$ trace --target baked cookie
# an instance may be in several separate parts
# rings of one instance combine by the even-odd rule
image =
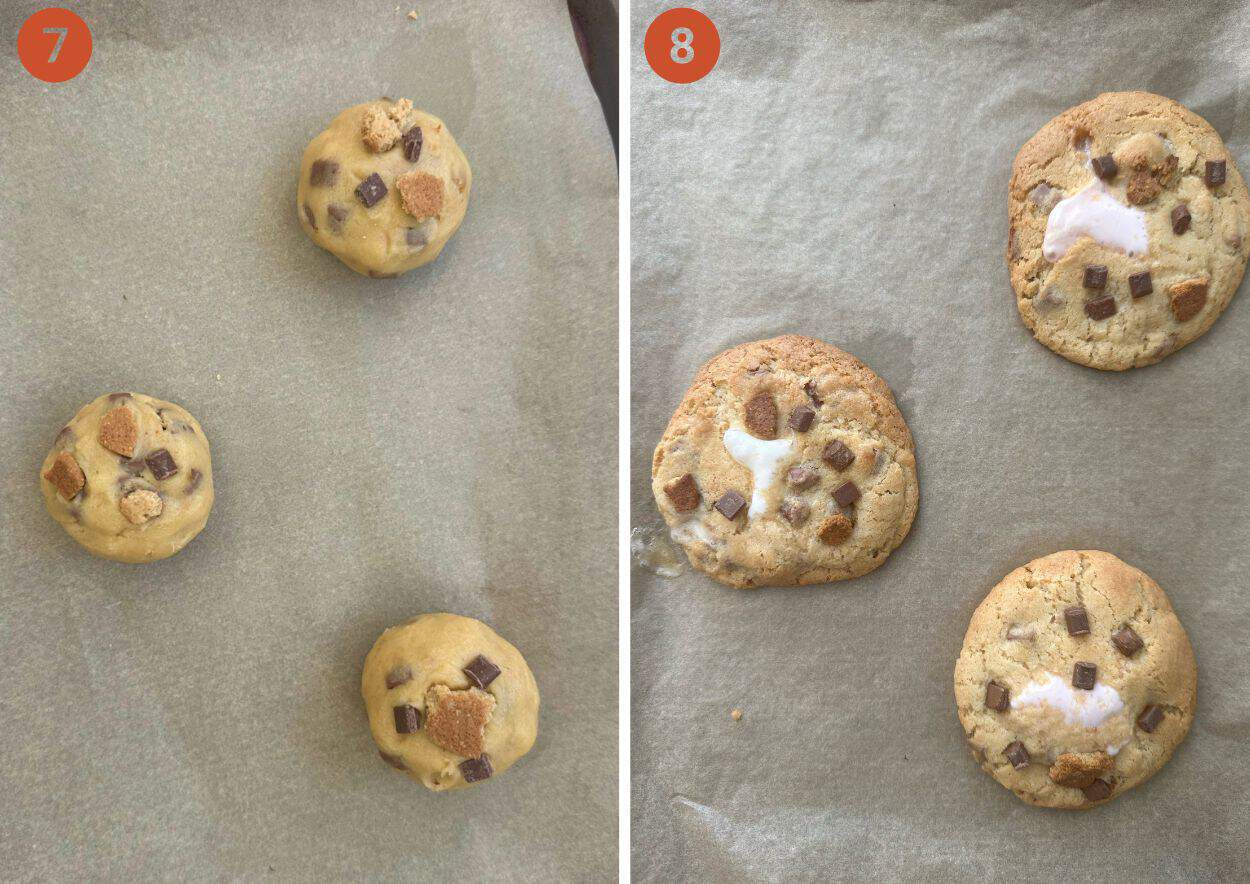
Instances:
[[[1155,363],[1205,333],[1237,291],[1250,251],[1250,198],[1242,178],[1218,133],[1203,119],[1172,100],[1144,92],[1105,93],[1054,118],[1024,145],[1015,159],[1009,194],[1010,225],[1007,258],[1020,316],[1039,341],[1071,361],[1103,370],[1121,370]]]
[[[367,655],[363,668],[361,687],[372,734],[383,760],[435,791],[459,789],[502,772],[530,750],[536,738],[539,704],[538,689],[528,665],[517,649],[480,621],[447,613],[426,614],[384,632]]]
[[[214,499],[209,443],[196,419],[176,404],[135,393],[109,393],[83,407],[59,433],[40,470],[42,492],[48,511],[76,541],[100,557],[131,563],[159,560],[175,554],[200,532],[207,521]]]
[[[393,277],[434,260],[461,224],[466,211],[471,183],[469,163],[440,119],[412,107],[411,101],[382,99],[348,108],[311,141],[302,158],[296,204],[301,225],[312,240],[358,272],[373,277]]]
[[[1111,554],[1098,551],[1062,551],[1037,559],[1007,575],[984,599],[972,617],[955,670],[954,682],[958,711],[972,753],[990,775],[1029,804],[1078,810],[1102,803],[1147,780],[1165,764],[1190,728],[1195,708],[1196,666],[1189,640],[1163,591],[1150,577]]]
[[[693,566],[721,582],[740,587],[803,585],[852,578],[877,568],[907,535],[917,508],[918,486],[912,438],[887,385],[855,357],[822,342],[794,334],[732,347],[703,366],[668,425],[653,457],[653,494],[675,541],[683,547]]]

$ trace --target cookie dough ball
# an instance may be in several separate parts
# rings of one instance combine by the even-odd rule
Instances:
[[[1071,361],[1099,369],[1120,370],[1155,363],[1204,334],[1236,293],[1249,255],[1250,197],[1233,159],[1217,133],[1206,121],[1174,101],[1145,92],[1106,93],[1054,117],[1021,150],[1015,160],[1009,195],[1010,228],[1007,259],[1020,315],[1039,341]]]
[[[209,444],[197,420],[177,404],[134,393],[112,393],[100,397],[82,408],[59,433],[41,468],[41,486],[47,510],[76,541],[98,556],[124,562],[147,562],[166,558],[178,552],[205,527],[214,498]]]
[[[365,658],[361,687],[372,734],[383,760],[435,791],[458,789],[502,773],[531,749],[536,737],[540,696],[531,671],[518,650],[478,620],[446,613],[424,615],[385,631]]]
[[[298,215],[307,235],[359,273],[374,277],[393,277],[434,260],[461,224],[466,211],[471,182],[470,164],[441,120],[412,107],[411,101],[382,99],[354,106],[340,114],[306,149],[301,165],[297,197]]]
[[[887,385],[855,357],[817,340],[791,335],[737,346],[717,356],[701,369],[661,438],[653,458],[653,493],[675,541],[683,547],[693,566],[721,582],[740,587],[804,585],[857,577],[879,566],[907,535],[918,505],[918,483],[912,438]]]
[[[1162,589],[1147,575],[1106,551],[1063,551],[1037,559],[1007,575],[985,598],[972,617],[954,673],[958,713],[972,753],[988,774],[1029,804],[1078,810],[1105,802],[1148,779],[1164,765],[1190,729],[1195,707],[1196,666],[1189,640]]]

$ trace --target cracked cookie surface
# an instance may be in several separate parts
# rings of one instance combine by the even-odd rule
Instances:
[[[1072,361],[1102,370],[1120,370],[1153,364],[1204,334],[1231,300],[1240,283],[1250,249],[1250,198],[1243,180],[1220,136],[1206,121],[1173,100],[1145,92],[1104,93],[1055,117],[1025,144],[1015,159],[1009,190],[1008,266],[1020,316],[1039,342]]]
[[[806,585],[853,578],[879,567],[906,536],[916,512],[919,497],[913,439],[887,385],[858,359],[823,342],[793,334],[733,347],[702,366],[654,452],[652,479],[657,506],[694,567],[725,584],[741,587]]]
[[[954,684],[959,717],[971,751],[985,771],[1027,803],[1048,807],[1082,809],[1102,803],[1147,780],[1166,763],[1191,726],[1195,705],[1197,669],[1189,639],[1161,588],[1146,574],[1104,551],[1061,551],[1033,561],[1007,575],[984,599],[972,617],[955,669]]]

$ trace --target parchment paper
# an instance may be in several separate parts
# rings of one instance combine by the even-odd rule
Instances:
[[[94,30],[94,54],[84,74],[60,87],[35,82],[17,63],[12,44],[21,22],[43,3],[5,3],[0,18],[7,49],[0,73],[0,332],[4,406],[0,414],[0,574],[0,878],[54,880],[596,880],[615,874],[617,829],[615,469],[616,180],[611,141],[575,45],[564,0],[524,2],[260,2],[72,4]],[[485,619],[527,656],[543,694],[536,748],[498,781],[453,794],[433,795],[378,760],[358,693],[362,659],[382,629],[419,613],[446,610]],[[298,228],[294,198],[302,149],[345,106],[383,94],[408,97],[446,120],[474,167],[474,189],[464,227],[434,264],[393,281],[362,278],[313,245]],[[180,402],[201,420],[212,445],[218,499],[206,530],[179,555],[160,563],[129,567],[90,557],[43,512],[36,472],[53,436],[84,402],[113,389],[133,389]]]
[[[673,87],[650,72],[640,48],[645,27],[668,3],[637,2],[632,13],[633,396],[632,483],[634,524],[657,523],[649,482],[651,451],[700,363],[730,344],[799,331],[829,341],[861,357],[892,386],[917,443],[922,504],[910,537],[877,572],[855,581],[807,589],[733,590],[690,571],[671,581],[633,573],[633,867],[639,880],[1213,881],[1245,879],[1250,852],[1250,683],[1246,457],[1250,428],[1250,298],[1243,292],[1204,338],[1155,367],[1110,375],[1070,363],[1033,341],[1017,315],[1004,261],[1007,184],[1015,151],[1053,115],[1102,91],[1141,88],[1174,97],[1205,117],[1221,132],[1243,171],[1250,167],[1250,95],[1246,94],[1248,6],[1227,4],[966,4],[700,3],[723,38],[719,65],[697,85]],[[982,772],[965,748],[953,698],[952,671],[970,615],[994,583],[1014,567],[1057,549],[1106,548],[1152,575],[1166,589],[1195,646],[1199,669],[1198,715],[1188,739],[1154,780],[1091,813],[1066,813],[1028,807]]]

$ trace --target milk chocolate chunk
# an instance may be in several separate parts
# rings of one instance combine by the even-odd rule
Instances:
[[[1226,179],[1226,160],[1207,160],[1205,164],[1205,183],[1210,187],[1216,187],[1225,183]]]
[[[143,458],[137,457],[128,460],[122,461],[121,464],[122,469],[131,476],[140,476],[146,467],[146,463]]]
[[[852,481],[847,481],[837,487],[833,492],[833,497],[838,504],[843,507],[849,507],[861,498],[861,493],[857,485]]]
[[[168,450],[162,448],[149,453],[145,458],[145,462],[156,480],[163,480],[177,473],[178,467]]]
[[[1171,221],[1173,230],[1175,234],[1180,235],[1186,232],[1190,227],[1192,217],[1189,209],[1186,204],[1178,204],[1171,212]]]
[[[55,458],[51,466],[43,477],[57,488],[59,495],[64,499],[69,500],[76,496],[85,486],[85,476],[82,470],[72,455],[66,452],[59,452]]]
[[[406,765],[401,757],[379,750],[379,756],[389,765],[401,771],[407,771]]]
[[[1017,771],[1028,767],[1030,763],[1030,756],[1024,744],[1020,741],[1014,741],[1008,745],[1004,751],[1004,755]]]
[[[771,394],[764,390],[753,395],[746,405],[744,422],[747,430],[756,437],[770,440],[776,436],[778,415],[776,405]]]
[[[1127,625],[1112,635],[1111,639],[1113,643],[1124,656],[1131,657],[1143,647],[1143,642],[1138,634]]]
[[[339,165],[335,160],[319,159],[314,162],[310,169],[309,185],[321,187],[332,187],[336,182],[339,169]]]
[[[986,684],[985,704],[988,709],[1001,712],[1006,711],[1009,707],[1009,692],[1007,688],[995,681],[991,681]]]
[[[1094,320],[1101,320],[1106,319],[1112,316],[1116,313],[1117,308],[1115,299],[1110,296],[1084,302],[1084,310],[1087,316]]]
[[[688,473],[665,484],[664,490],[677,512],[689,512],[695,510],[702,498],[692,474]]]
[[[1136,721],[1138,728],[1147,733],[1153,733],[1164,718],[1164,711],[1159,705],[1151,704],[1143,708]]]
[[[138,423],[130,407],[120,406],[112,409],[104,415],[101,421],[99,435],[100,444],[107,449],[121,456],[128,458],[133,457],[138,437]]]
[[[1143,271],[1129,276],[1128,281],[1131,295],[1135,298],[1143,297],[1152,293],[1153,289],[1152,278],[1149,271]]]
[[[1088,786],[1082,790],[1086,799],[1090,801],[1100,801],[1110,797],[1112,793],[1112,787],[1107,781],[1100,779],[1096,779]]]
[[[422,248],[427,244],[428,240],[424,232],[418,228],[407,228],[405,236],[407,245],[416,248]]]
[[[796,490],[804,490],[815,484],[819,477],[817,470],[801,465],[789,469],[786,476],[786,481],[789,486]]]
[[[343,224],[348,214],[348,210],[343,206],[336,204],[330,204],[327,208],[328,226],[331,231],[337,233],[341,232]]]
[[[360,183],[355,190],[356,195],[364,206],[371,207],[378,203],[387,194],[388,190],[380,175],[376,172],[371,174]]]
[[[842,513],[835,513],[827,518],[822,524],[818,532],[819,540],[828,545],[838,545],[849,539],[853,532],[854,524],[852,520]]]
[[[727,492],[714,504],[714,508],[719,512],[727,519],[732,521],[736,517],[746,504],[745,498],[739,493],[731,490]]]
[[[1074,665],[1072,681],[1072,685],[1078,689],[1087,690],[1092,690],[1095,685],[1097,672],[1097,668],[1095,664],[1084,662],[1078,662]]]
[[[1169,287],[1170,300],[1170,306],[1175,319],[1179,322],[1186,322],[1198,314],[1207,302],[1209,280],[1205,277],[1184,280]]]
[[[198,469],[190,468],[188,475],[188,481],[184,491],[185,494],[190,495],[196,491],[202,479],[202,474]]]
[[[490,778],[493,774],[493,770],[488,755],[484,754],[477,758],[463,761],[459,765],[464,780],[469,783],[476,782]]]
[[[305,204],[303,206],[303,212],[308,223],[313,230],[317,230],[318,228],[316,223],[315,214],[309,205]]]
[[[415,126],[403,133],[402,140],[402,149],[406,160],[413,163],[418,162],[423,144],[423,134],[420,126]]]
[[[470,680],[479,688],[484,689],[500,675],[501,669],[482,655],[478,655],[463,670]]]
[[[1089,265],[1084,268],[1083,284],[1085,288],[1095,290],[1101,290],[1105,288],[1108,276],[1108,267],[1105,265]]]
[[[806,523],[810,515],[810,506],[805,502],[797,498],[785,498],[779,508],[779,515],[794,527],[799,527]]]
[[[401,664],[396,666],[386,674],[385,679],[386,688],[389,690],[408,682],[412,679],[413,675],[411,667],[405,664]]]
[[[815,415],[815,410],[809,405],[804,404],[795,408],[792,412],[789,419],[789,426],[797,432],[805,432],[809,430],[813,422]]]
[[[835,440],[827,445],[822,453],[822,459],[835,469],[841,471],[845,470],[854,462],[856,455],[849,447],[839,440]]]
[[[816,407],[820,407],[823,403],[823,401],[817,392],[817,383],[813,380],[808,380],[804,385],[804,390]]]
[[[1081,606],[1068,606],[1063,612],[1067,630],[1070,636],[1090,635],[1090,626],[1086,609]]]
[[[393,708],[395,727],[397,732],[403,734],[413,733],[421,728],[421,713],[416,707],[409,705],[400,705]]]
[[[1091,166],[1093,171],[1097,177],[1103,180],[1110,180],[1114,178],[1118,172],[1118,166],[1114,158],[1110,153],[1099,157],[1093,158],[1091,162]]]

